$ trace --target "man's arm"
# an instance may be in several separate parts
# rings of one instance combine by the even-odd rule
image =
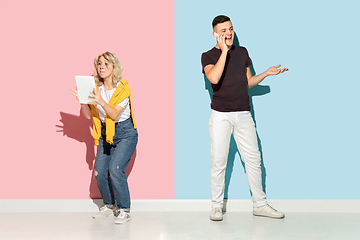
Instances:
[[[277,75],[286,71],[288,71],[288,68],[277,69],[282,65],[276,65],[278,66],[273,66],[264,72],[253,77],[249,66],[248,68],[247,66],[246,71],[247,79],[248,83],[248,87],[249,89],[255,86],[265,79],[267,76],[276,75]]]
[[[204,67],[204,71],[206,76],[212,84],[216,84],[219,82],[223,72],[225,65],[228,51],[228,47],[225,43],[225,38],[223,35],[219,35],[215,37],[218,43],[217,45],[219,46],[222,52],[220,56],[220,57],[215,65],[211,64],[207,65]]]

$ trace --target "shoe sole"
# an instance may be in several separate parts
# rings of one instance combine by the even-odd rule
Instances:
[[[97,217],[93,216],[94,219],[96,219],[108,217],[113,215],[115,214],[110,214],[106,215],[96,216]]]
[[[253,213],[254,216],[265,217],[273,218],[277,219],[281,219],[285,217],[286,216],[282,216],[276,217],[278,216],[272,216],[260,214],[257,214]]]
[[[214,218],[210,217],[210,220],[215,221],[222,221],[224,219],[222,218]]]
[[[127,223],[131,221],[131,218],[126,221],[124,222],[116,222],[115,220],[115,224],[122,224]]]

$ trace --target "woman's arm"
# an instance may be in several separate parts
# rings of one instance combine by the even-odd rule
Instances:
[[[92,96],[91,100],[92,100],[101,106],[104,110],[108,116],[114,120],[116,119],[123,109],[123,107],[119,106],[112,107],[107,103],[105,102],[101,96],[101,91],[97,86],[96,90],[94,87],[94,92],[89,94],[93,95]]]
[[[114,120],[116,119],[123,109],[123,107],[116,105],[118,106],[112,107],[104,101],[103,100],[103,105],[101,104],[99,104],[105,111],[108,116]]]
[[[92,116],[91,110],[89,105],[87,104],[81,104],[81,108],[84,115],[87,119],[90,119]]]
[[[92,116],[90,106],[87,104],[81,104],[81,108],[84,115],[87,119],[90,119]],[[77,87],[75,86],[74,85],[75,89],[70,89],[72,90],[72,94],[75,96],[78,101],[79,101]]]

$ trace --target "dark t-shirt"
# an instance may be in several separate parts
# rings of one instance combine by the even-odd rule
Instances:
[[[217,84],[212,84],[213,94],[211,105],[211,109],[222,112],[243,111],[249,111],[250,109],[248,90],[248,84],[246,74],[246,68],[252,64],[246,48],[238,46],[233,46],[228,52],[224,70],[220,80]],[[205,66],[210,64],[215,65],[220,57],[221,53],[221,50],[214,47],[210,50],[202,54],[201,58],[203,74]]]

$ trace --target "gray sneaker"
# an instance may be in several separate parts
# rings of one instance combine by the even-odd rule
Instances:
[[[210,216],[210,219],[213,221],[222,221],[223,219],[222,209],[218,207],[214,207],[216,208],[212,208]]]
[[[98,218],[102,218],[107,217],[113,215],[114,215],[114,210],[109,208],[105,205],[106,206],[101,207],[99,212],[94,215],[93,214],[93,218],[97,219]]]
[[[115,224],[120,224],[129,222],[131,220],[131,216],[129,212],[125,212],[123,209],[119,209],[118,211],[117,209],[117,216],[115,220]]]
[[[267,205],[269,204],[259,207],[254,207],[253,210],[253,215],[258,216],[268,217],[272,218],[276,218],[280,219],[285,217],[284,213],[280,212],[279,212],[275,209],[270,206],[271,205]]]

